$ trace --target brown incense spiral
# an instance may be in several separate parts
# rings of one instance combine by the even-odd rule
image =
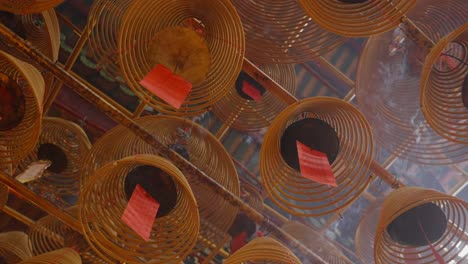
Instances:
[[[362,114],[352,105],[342,100],[326,97],[315,97],[299,101],[291,105],[278,115],[271,125],[265,136],[261,149],[260,164],[260,170],[265,190],[274,203],[287,212],[299,216],[319,216],[329,214],[340,210],[357,199],[367,186],[370,180],[369,168],[373,155],[373,142],[371,128]],[[334,130],[337,137],[336,141],[329,139],[325,140],[317,139],[326,149],[338,144],[340,148],[331,150],[334,154],[327,155],[338,186],[334,188],[313,181],[302,176],[298,168],[292,168],[288,160],[296,158],[297,163],[297,151],[294,144],[293,153],[288,153],[286,161],[283,155],[283,150],[280,146],[284,138],[292,141],[291,145],[296,143],[295,134],[284,136],[289,128],[303,122],[307,122],[299,132],[301,137],[316,138],[310,134],[324,126]],[[332,134],[329,130],[325,130],[326,135]],[[306,126],[315,125],[306,131]],[[321,126],[315,126],[318,122]],[[307,123],[313,121],[311,125]]]
[[[25,233],[17,231],[10,231],[12,232],[0,233],[0,260],[6,261],[3,263],[17,263],[21,261],[29,258],[33,256],[30,247],[28,240],[28,236]]]
[[[325,29],[340,35],[350,37],[362,37],[374,35],[390,30],[396,27],[401,23],[401,19],[411,8],[416,2],[416,0],[390,0],[386,1],[374,0],[360,1],[363,2],[354,4],[338,0],[298,0],[306,12],[313,20],[313,21]]]
[[[160,157],[152,155],[137,155],[128,157],[110,163],[95,171],[88,180],[80,196],[79,205],[79,219],[83,225],[84,235],[89,244],[99,256],[108,261],[113,263],[117,261],[131,263],[151,262],[158,263],[178,263],[188,255],[194,246],[198,236],[199,226],[199,217],[197,203],[188,182],[180,171],[169,161]],[[167,215],[155,217],[149,240],[145,241],[126,224],[121,219],[128,202],[124,188],[126,179],[131,171],[142,166],[149,166],[159,169],[173,181],[176,191],[176,202]],[[157,201],[162,205],[167,201],[164,200]]]
[[[282,64],[299,63],[309,61],[318,56],[326,53],[336,48],[346,41],[346,39],[323,29],[312,20],[295,0],[284,0],[280,1],[272,0],[262,0],[250,1],[234,0],[232,2],[240,16],[244,27],[246,38],[246,57],[256,63],[271,64]]]
[[[43,264],[47,263],[62,264],[81,264],[82,262],[78,253],[74,250],[70,248],[61,249],[46,253],[41,255],[35,256],[23,261],[17,264]]]
[[[6,11],[19,14],[26,14],[39,13],[53,8],[57,6],[63,2],[63,0],[0,0],[0,10]]]

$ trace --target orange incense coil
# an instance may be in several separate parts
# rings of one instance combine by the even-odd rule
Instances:
[[[39,137],[42,120],[42,104],[44,93],[44,81],[40,73],[31,65],[0,51],[0,151],[0,166],[6,166],[15,164],[33,150]]]
[[[79,178],[82,161],[92,146],[85,132],[75,123],[59,118],[45,117],[43,121],[41,134],[38,143],[33,152],[20,163],[19,170],[23,172],[30,164],[39,160],[47,160],[51,161],[51,165],[45,172],[42,177],[32,183],[39,188],[43,185],[53,186],[54,192],[60,196],[78,196],[79,192]]]
[[[370,180],[369,168],[373,157],[373,142],[371,128],[362,114],[352,105],[342,100],[326,97],[316,97],[300,101],[286,108],[273,122],[265,136],[261,149],[260,168],[264,189],[273,202],[285,211],[298,216],[320,216],[339,211],[355,200],[367,186]],[[334,188],[310,180],[302,176],[300,172],[296,146],[296,140],[326,154],[338,186]]]
[[[39,255],[66,247],[74,248],[79,254],[84,264],[102,263],[106,263],[94,253],[84,237],[56,218],[49,215],[41,218],[33,224],[35,225],[30,226],[28,232],[29,238],[29,242],[32,248],[33,255]],[[72,207],[66,211],[74,217],[78,217],[78,207]]]
[[[51,9],[57,6],[63,2],[63,0],[0,0],[0,10],[7,11],[13,13],[22,14],[26,14],[39,13],[46,10]]]
[[[390,30],[396,27],[401,23],[401,19],[411,8],[416,2],[416,0],[391,0],[387,1],[373,0],[356,1],[324,0],[299,0],[306,13],[312,18],[314,22],[321,26],[325,29],[340,35],[350,37],[362,37],[374,35]],[[346,3],[348,2],[362,2],[360,3]]]
[[[183,118],[166,116],[147,116],[134,120],[153,135],[161,142],[180,154],[235,195],[240,195],[239,179],[233,163],[224,147],[211,133],[199,125]],[[156,150],[122,126],[117,126],[95,142],[84,161],[81,176],[81,186],[85,183],[94,170],[108,163],[131,155],[142,154],[157,154]],[[198,202],[201,219],[226,232],[232,224],[238,212],[237,207],[233,206],[228,202],[219,198],[219,195],[187,173],[186,176]],[[184,140],[184,134],[188,136]]]
[[[28,240],[28,236],[25,233],[16,231],[10,231],[12,232],[0,233],[0,260],[6,261],[3,263],[17,263],[21,261],[29,258],[33,256],[30,247]]]
[[[46,264],[44,263],[51,264],[81,264],[82,262],[78,253],[74,250],[70,248],[65,248],[32,257],[17,264]]]
[[[268,126],[278,113],[288,105],[261,86],[252,78],[242,71],[234,87],[230,89],[226,96],[219,100],[213,107],[213,111],[217,116],[231,127],[241,131],[256,131]],[[263,65],[259,67],[263,71],[290,93],[294,95],[296,88],[294,67],[291,65]],[[259,102],[255,101],[243,91],[244,81],[253,86],[261,92],[261,98]]]
[[[446,139],[437,134],[427,123],[421,110],[420,93],[421,79],[424,61],[427,54],[426,47],[422,47],[413,42],[411,35],[406,32],[408,28],[402,25],[403,27],[369,38],[359,61],[355,87],[358,106],[373,128],[373,132],[378,143],[391,153],[417,163],[436,165],[437,164],[451,164],[466,161],[468,157],[468,147]],[[465,0],[448,0],[443,2],[435,0],[418,1],[407,15],[416,26],[434,42],[436,43],[444,36],[455,30],[466,22],[468,18],[468,7]],[[440,23],[443,19],[444,23]]]
[[[421,88],[420,93],[421,109],[430,127],[442,137],[454,142],[466,145],[468,144],[468,106],[465,106],[462,100],[462,87],[468,75],[468,22],[464,25],[442,39],[438,41],[426,58],[423,68],[421,79]],[[447,69],[442,69],[436,66],[437,62],[443,59],[448,60],[453,60]]]
[[[83,225],[84,235],[89,244],[100,257],[107,261],[112,262],[140,263],[144,262],[165,263],[178,263],[190,253],[196,242],[199,230],[199,217],[197,203],[188,182],[180,171],[169,161],[160,157],[151,155],[136,155],[112,162],[95,171],[93,175],[89,178],[80,196],[79,205],[79,219]],[[126,224],[121,219],[128,202],[129,192],[134,190],[127,190],[127,181],[132,181],[142,176],[158,180],[154,185],[147,185],[143,177],[141,183],[143,188],[151,194],[155,187],[156,195],[161,195],[157,200],[160,204],[158,214],[153,224],[149,240],[145,241]],[[139,174],[149,169],[152,172],[157,170],[159,174]]]
[[[261,237],[255,239],[251,241],[233,254],[225,260],[224,264],[252,263],[260,264],[261,263],[290,264],[300,264],[301,262],[289,249],[277,241],[271,238],[267,237]]]
[[[197,115],[203,112],[226,94],[233,85],[242,67],[244,52],[244,34],[242,25],[235,9],[229,1],[203,0],[166,1],[160,0],[154,1],[136,0],[129,6],[121,23],[119,38],[119,53],[120,63],[124,78],[131,89],[144,101],[160,112],[176,115]],[[156,56],[158,61],[164,61],[165,52],[158,54],[152,54],[152,45],[161,45],[161,49],[171,53],[171,65],[164,65],[177,74],[186,70],[195,70],[195,65],[201,60],[209,59],[211,63],[205,80],[198,84],[194,83],[190,93],[183,103],[180,109],[176,109],[139,84],[142,79],[155,67],[154,62]],[[187,46],[186,41],[177,41],[179,34],[162,34],[166,30],[171,29],[175,30],[188,20],[194,18],[198,19],[204,26],[204,35],[210,58],[199,58],[201,47],[197,50],[191,50],[187,48],[197,44],[196,37],[187,37],[191,44]],[[192,75],[188,74],[185,78],[189,80]],[[175,52],[179,47],[180,51]]]
[[[376,264],[393,263],[397,264],[412,261],[419,263],[439,263],[434,253],[431,249],[431,245],[445,263],[466,263],[468,256],[460,253],[467,247],[468,241],[466,234],[468,223],[468,204],[464,201],[449,195],[428,189],[413,187],[403,187],[392,192],[383,203],[376,231],[374,245],[374,256]]]
[[[294,221],[289,221],[282,226],[282,229],[310,249],[328,263],[331,264],[351,264],[351,262],[329,241],[325,238],[319,233],[307,226],[298,222]]]
[[[380,213],[383,200],[378,200],[369,206],[369,207],[363,214],[356,231],[355,238],[355,248],[356,253],[360,258],[363,263],[374,263],[374,252],[373,247],[374,241],[378,218]]]
[[[333,50],[345,42],[347,39],[322,29],[308,16],[297,2],[293,0],[284,0],[280,1],[270,0],[243,1],[239,0],[232,1],[240,16],[244,27],[246,38],[246,57],[256,63],[273,64],[286,64],[299,63],[309,61],[318,56]]]

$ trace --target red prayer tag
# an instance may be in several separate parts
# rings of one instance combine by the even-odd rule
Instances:
[[[177,109],[179,109],[192,89],[192,84],[184,79],[180,75],[174,74],[171,70],[160,64],[159,64],[148,73],[140,83],[142,86],[169,104]]]
[[[232,254],[241,248],[246,244],[247,244],[247,234],[245,231],[232,238],[231,243],[231,251],[230,253]]]
[[[336,180],[334,176],[326,154],[312,149],[298,141],[296,141],[297,148],[299,161],[300,169],[302,176],[309,179],[322,184],[330,185],[336,187],[337,185]]]
[[[138,184],[134,190],[132,195],[122,216],[122,221],[128,225],[131,228],[146,241],[150,240],[149,239],[153,224],[159,208],[160,204],[151,196]]]
[[[242,90],[242,91],[250,97],[257,102],[259,102],[260,101],[262,96],[259,90],[254,87],[249,83],[247,81],[243,81]]]

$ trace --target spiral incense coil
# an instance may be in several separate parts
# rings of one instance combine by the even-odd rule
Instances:
[[[27,41],[39,51],[54,62],[58,61],[58,57],[60,46],[60,33],[58,20],[54,10],[50,9],[37,14],[20,15],[6,14],[2,14],[5,18],[4,24],[15,32]],[[41,71],[43,71],[42,67],[32,59],[15,49],[2,44],[0,44],[0,49],[17,58],[31,64]],[[44,71],[43,76],[45,84],[46,96],[50,93],[50,87],[54,79],[53,73],[45,72]]]
[[[356,231],[355,238],[355,249],[356,254],[360,257],[362,263],[374,263],[374,252],[373,247],[378,218],[380,213],[383,200],[378,200],[370,205],[368,209],[363,214]]]
[[[293,0],[284,0],[280,1],[270,0],[242,1],[236,0],[232,2],[240,16],[244,27],[246,38],[246,57],[257,63],[272,64],[285,64],[300,63],[309,61],[318,56],[333,50],[345,42],[347,39],[324,30],[319,26],[305,13],[297,2]]]
[[[440,40],[427,57],[425,61],[421,78],[421,88],[420,93],[421,109],[425,118],[432,129],[442,137],[455,142],[466,145],[468,144],[468,110],[465,106],[460,95],[464,81],[468,73],[468,23],[465,23],[462,27]],[[435,63],[448,53],[452,53],[447,55],[454,56],[459,59],[457,60],[451,57],[445,58],[453,61],[455,68],[445,71],[437,68]],[[450,50],[449,43],[453,43],[460,48],[457,51],[453,46],[451,51],[446,51],[444,54],[444,50]]]
[[[55,7],[63,2],[63,0],[0,0],[0,10],[7,11],[12,13],[21,14],[26,14],[39,13]]]
[[[182,118],[166,116],[146,116],[135,120],[136,123],[143,127],[165,145],[170,147],[183,156],[213,179],[237,196],[240,195],[239,179],[233,163],[228,153],[215,137],[207,130],[195,123]],[[81,184],[85,183],[94,170],[105,164],[124,157],[137,154],[156,154],[156,150],[122,126],[118,126],[107,133],[94,144],[84,161],[81,176]],[[198,203],[201,218],[222,230],[227,231],[232,224],[238,212],[238,208],[223,199],[219,199],[219,195],[190,175],[186,175]]]
[[[299,0],[299,2],[307,14],[312,18],[314,22],[321,26],[325,29],[340,35],[350,37],[364,37],[378,34],[392,29],[396,27],[401,23],[401,19],[411,8],[416,2],[416,0],[392,0],[386,1],[374,0],[360,1],[355,4],[340,0]]]
[[[294,221],[289,221],[282,226],[282,229],[296,239],[302,243],[308,248],[318,255],[329,264],[350,264],[349,260],[346,259],[339,250],[319,233],[301,223]]]
[[[28,237],[25,233],[16,231],[11,231],[13,232],[0,233],[0,260],[4,260],[3,264],[4,263],[17,263],[21,261],[29,258],[33,256],[30,247],[28,243]]]
[[[95,254],[92,250],[84,237],[53,216],[48,215],[38,220],[34,225],[30,226],[28,233],[29,235],[29,239],[32,249],[33,255],[39,255],[66,247],[74,248],[79,254],[84,264],[102,263],[106,263]],[[74,217],[78,217],[78,207],[72,207],[67,210],[67,212]]]
[[[359,61],[355,86],[358,106],[373,128],[373,132],[379,144],[393,154],[417,163],[436,165],[459,163],[468,160],[468,148],[461,144],[446,139],[438,135],[427,123],[421,110],[419,99],[423,66],[427,53],[426,48],[417,46],[408,32],[406,25],[391,32],[387,32],[377,36],[370,37],[364,49]],[[408,14],[408,16],[420,30],[436,43],[445,35],[455,30],[468,20],[468,6],[466,0],[448,0],[443,2],[434,0],[418,1]],[[448,68],[442,63],[442,69]],[[444,23],[439,23],[443,17]]]
[[[206,0],[163,1],[163,0],[154,1],[136,0],[129,6],[121,23],[119,38],[120,62],[123,74],[128,84],[142,100],[146,102],[159,112],[177,115],[196,115],[203,112],[226,94],[234,83],[242,67],[244,52],[244,35],[242,25],[236,11],[230,1]],[[205,37],[211,58],[211,65],[205,81],[194,86],[180,109],[176,109],[154,95],[138,83],[156,66],[151,64],[153,54],[148,54],[152,43],[159,32],[167,28],[181,25],[187,20],[195,17],[204,25]],[[172,59],[176,61],[185,59],[180,56]]]
[[[74,250],[70,248],[65,248],[32,257],[17,264],[81,264],[82,262],[78,253]]]
[[[159,263],[178,263],[188,255],[194,246],[198,236],[199,226],[199,216],[196,201],[188,182],[180,171],[171,163],[167,160],[153,155],[136,155],[112,162],[97,170],[89,179],[80,196],[79,205],[79,218],[83,226],[85,238],[98,255],[109,262],[144,263],[150,262]],[[159,216],[155,219],[149,240],[145,241],[121,220],[124,211],[127,205],[126,191],[124,187],[128,173],[141,166],[150,166],[159,169],[175,183],[175,206],[163,216]],[[159,200],[161,210],[167,201]]]
[[[267,237],[261,237],[255,239],[251,241],[225,260],[224,264],[252,263],[257,263],[292,264],[300,264],[301,262],[289,249],[277,241],[271,238]]]
[[[38,71],[32,66],[0,51],[0,145],[4,147],[0,149],[0,165],[4,165],[13,164],[26,156],[34,147],[39,137],[42,117],[42,102],[44,94],[44,82],[42,77]]]
[[[414,261],[418,263],[439,263],[431,249],[431,243],[434,250],[441,256],[445,263],[467,263],[468,255],[459,254],[468,244],[465,233],[468,225],[468,206],[466,202],[449,195],[432,190],[414,187],[403,187],[392,192],[383,203],[377,226],[374,244],[374,256],[376,264],[385,263],[408,263],[408,261]]]
[[[358,198],[360,194],[367,186],[371,178],[368,171],[373,155],[373,141],[370,127],[363,115],[352,105],[342,100],[326,97],[316,97],[300,101],[286,108],[273,122],[265,136],[261,149],[260,164],[260,170],[265,190],[274,203],[284,210],[294,215],[301,216],[317,216],[329,214],[340,210]],[[337,137],[336,142],[327,140],[320,143],[325,148],[332,148],[335,144],[339,144],[339,149],[333,149],[334,154],[333,161],[328,158],[338,186],[333,188],[326,185],[317,183],[302,176],[298,168],[291,167],[284,158],[280,144],[283,139],[283,135],[295,124],[306,122],[304,129],[310,120],[320,124],[317,128],[328,127],[333,130]],[[296,142],[293,137],[288,136],[294,145],[294,149],[290,146],[285,146],[294,152],[288,154],[288,159],[295,159],[298,164],[297,151],[295,147]],[[314,131],[301,129],[298,133],[313,140],[324,141],[318,138],[308,135]],[[331,134],[327,129],[325,135]]]
[[[280,111],[286,108],[287,104],[262,87],[246,74],[242,72],[237,81],[234,87],[230,89],[226,96],[219,100],[213,107],[213,111],[217,116],[231,127],[241,131],[256,131],[268,126]],[[263,65],[259,67],[263,71],[290,93],[295,94],[296,87],[294,66],[290,65]],[[253,85],[263,93],[259,102],[254,100],[242,91],[243,81]]]
[[[42,185],[53,186],[54,192],[60,196],[68,195],[73,196],[78,196],[79,192],[79,179],[81,164],[83,159],[91,148],[91,144],[85,132],[79,126],[72,122],[59,118],[45,117],[43,120],[42,129],[38,144],[33,152],[25,159],[21,163],[19,167],[21,171],[27,168],[28,165],[39,160],[47,160],[51,161],[51,166],[45,172],[43,176],[33,183],[39,187]]]

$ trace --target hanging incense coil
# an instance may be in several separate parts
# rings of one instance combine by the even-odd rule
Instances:
[[[94,253],[84,237],[53,216],[48,215],[36,221],[34,225],[30,226],[28,232],[30,244],[34,255],[38,255],[68,247],[75,249],[79,254],[84,264],[102,263],[106,263]],[[66,211],[74,217],[78,217],[78,207],[72,207]]]
[[[0,134],[0,145],[4,147],[0,151],[0,166],[14,164],[27,155],[34,147],[39,137],[42,117],[42,102],[44,94],[44,82],[42,77],[38,71],[32,66],[5,53],[0,51]]]
[[[42,129],[39,141],[34,150],[27,158],[22,161],[19,167],[20,172],[26,169],[28,165],[39,160],[47,160],[51,161],[51,165],[45,172],[42,177],[32,183],[38,188],[42,186],[50,186],[54,188],[54,193],[60,196],[72,196],[77,197],[79,193],[79,176],[83,158],[86,156],[91,147],[91,144],[85,132],[75,123],[59,118],[45,117],[43,120]]]
[[[48,263],[53,264],[82,264],[79,254],[74,250],[70,248],[64,248],[55,251],[46,253],[38,256],[33,257],[18,263],[19,264],[43,264]]]
[[[426,58],[421,78],[421,88],[420,93],[421,109],[424,116],[431,128],[442,137],[455,142],[466,145],[468,144],[468,127],[466,122],[468,121],[468,109],[464,104],[461,96],[463,83],[468,75],[468,22],[464,25],[439,41],[434,47]],[[452,60],[454,68],[447,71],[442,71],[435,65],[444,55],[446,60]],[[452,43],[452,48],[448,45]]]
[[[285,64],[300,63],[309,61],[318,56],[333,50],[345,42],[347,39],[324,30],[319,26],[305,13],[297,2],[293,0],[285,0],[281,1],[269,0],[258,0],[256,1],[232,1],[238,12],[244,27],[246,38],[246,57],[257,63],[272,64]]]
[[[180,171],[171,163],[167,160],[153,155],[136,155],[112,162],[97,170],[88,180],[80,196],[79,205],[79,218],[83,226],[85,238],[98,255],[112,263],[118,261],[129,263],[151,262],[158,263],[178,263],[188,255],[194,246],[198,236],[199,226],[199,216],[196,201],[188,182]],[[133,171],[146,166],[159,169],[162,173],[158,174],[158,178],[169,180],[175,187],[175,203],[169,208],[172,197],[163,196],[157,201],[161,204],[149,238],[146,242],[121,220],[122,216],[127,204],[127,198],[126,181]],[[166,211],[166,215],[160,216],[161,211]],[[152,189],[145,189],[150,193]]]
[[[242,25],[238,16],[230,1],[152,1],[136,0],[129,6],[122,21],[119,37],[120,59],[121,68],[126,81],[133,91],[144,101],[160,112],[176,115],[197,115],[203,112],[226,94],[234,83],[242,67],[244,52],[244,37]],[[187,19],[195,18],[201,21],[204,26],[206,42],[209,50],[211,65],[205,81],[199,84],[194,84],[192,90],[180,109],[176,109],[156,96],[145,88],[138,83],[156,66],[151,64],[152,58],[156,55],[149,53],[151,45],[155,45],[154,38],[164,29],[181,26]],[[188,67],[184,63],[192,63],[189,56],[186,62],[182,56],[173,56],[175,68],[165,65],[177,74],[180,67]],[[185,48],[179,52],[188,52]]]
[[[0,233],[0,260],[5,261],[1,263],[17,263],[21,261],[29,258],[33,256],[28,241],[28,237],[25,233],[17,231],[10,231],[12,232]]]
[[[238,196],[240,195],[239,179],[233,163],[228,153],[216,138],[208,131],[194,122],[182,118],[166,116],[145,116],[134,121],[143,127],[160,141],[184,157],[229,191]],[[108,163],[130,155],[143,154],[157,154],[156,150],[122,126],[118,126],[107,133],[93,144],[92,148],[83,162],[81,177],[81,186],[85,183],[94,170]],[[186,176],[197,200],[201,218],[225,232],[232,224],[238,212],[237,207],[233,206],[228,202],[218,196],[219,195],[187,173]]]
[[[383,202],[382,200],[378,200],[371,205],[363,214],[356,231],[355,238],[355,250],[356,254],[360,257],[362,263],[375,263],[374,258],[374,251],[373,249],[374,245],[374,241],[378,218],[381,211],[381,207]]]
[[[261,86],[252,78],[245,73],[241,72],[234,87],[230,89],[226,96],[217,102],[213,108],[213,112],[222,120],[231,127],[241,131],[256,131],[268,126],[280,111],[281,112],[288,105]],[[295,73],[293,65],[263,65],[259,68],[263,71],[290,93],[295,94]],[[247,94],[243,90],[244,82],[250,85],[261,94],[261,98],[259,102],[255,101]]]
[[[4,18],[2,22],[22,38],[31,43],[35,48],[54,62],[58,61],[58,55],[60,47],[60,33],[58,20],[54,10],[50,9],[37,14],[17,15],[9,13],[3,13]],[[33,65],[42,72],[43,68],[32,59],[13,48],[0,43],[0,49],[17,58]],[[53,73],[43,72],[43,76],[46,90],[45,95],[46,99],[50,91],[50,87],[54,79]]]
[[[468,214],[468,206],[466,202],[449,195],[432,190],[414,187],[404,187],[393,191],[386,199],[383,204],[377,227],[374,244],[374,256],[376,264],[385,263],[406,263],[411,260],[420,263],[434,263],[438,262],[435,255],[431,250],[431,246],[441,256],[445,263],[466,263],[468,256],[459,254],[467,245],[468,241],[465,234],[467,228]]]
[[[321,234],[306,226],[305,225],[295,221],[289,221],[282,226],[283,230],[299,241],[303,244],[308,248],[318,255],[329,264],[350,264],[351,262],[329,241]]]
[[[12,13],[21,14],[26,14],[39,13],[55,7],[63,2],[63,0],[0,0],[0,10],[7,11]]]
[[[224,264],[252,263],[266,263],[289,264],[300,264],[301,262],[289,249],[277,241],[271,238],[267,237],[261,237],[255,239],[251,241],[246,245],[237,251],[235,253],[225,260]]]
[[[364,37],[378,34],[392,29],[396,27],[401,23],[401,19],[411,8],[416,2],[416,0],[397,0],[381,1],[377,0],[357,1],[329,0],[298,0],[305,12],[313,19],[313,21],[325,29],[340,35],[350,37]],[[348,3],[350,2],[361,2],[359,3]]]
[[[301,216],[317,216],[329,214],[338,211],[354,201],[367,186],[370,180],[369,168],[373,155],[373,141],[370,127],[363,115],[352,105],[342,100],[326,97],[316,97],[303,100],[288,107],[275,119],[266,134],[261,148],[260,165],[260,170],[265,190],[274,203],[284,210],[294,215]],[[338,186],[334,188],[314,182],[302,176],[299,170],[299,163],[297,155],[296,140],[326,154]]]
[[[412,42],[413,34],[406,33],[409,29],[404,25],[393,31],[369,38],[359,61],[355,87],[358,106],[370,123],[377,141],[380,145],[393,154],[417,163],[434,165],[459,163],[468,160],[468,147],[446,139],[440,136],[427,124],[420,107],[419,96],[424,61],[427,54],[426,47],[421,47]],[[445,35],[457,29],[468,20],[468,7],[465,0],[449,0],[442,2],[434,0],[418,1],[408,14],[408,16],[420,30],[436,43]],[[445,23],[440,23],[442,18]]]

